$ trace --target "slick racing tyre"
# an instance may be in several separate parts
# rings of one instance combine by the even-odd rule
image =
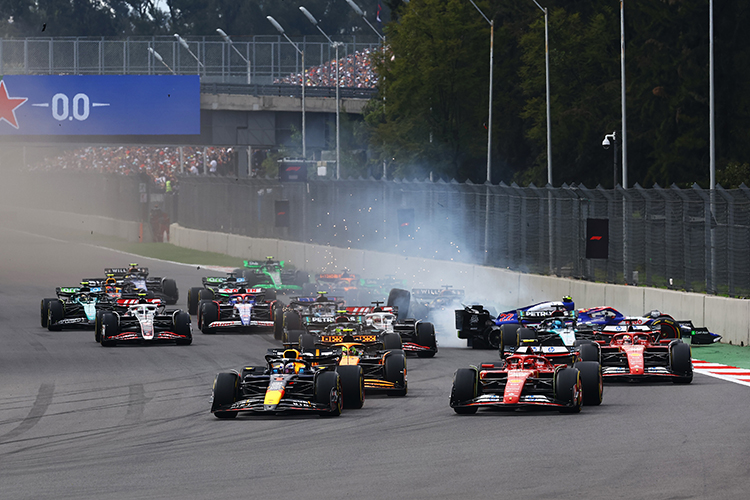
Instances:
[[[62,330],[62,326],[56,323],[64,318],[64,308],[63,304],[60,300],[54,299],[48,303],[48,312],[47,327],[49,331],[58,331]]]
[[[522,327],[517,330],[518,342],[518,347],[531,346],[537,346],[539,343],[537,334],[535,330],[528,328]]]
[[[403,349],[403,345],[402,340],[400,335],[396,333],[383,333],[382,336],[383,348],[386,350]]]
[[[235,418],[238,412],[234,411],[216,411],[217,408],[229,406],[236,402],[239,382],[239,376],[235,373],[218,373],[215,379],[213,387],[213,394],[212,411],[217,418],[222,419],[228,419]]]
[[[434,357],[437,351],[437,346],[434,325],[431,323],[425,322],[421,322],[417,324],[416,332],[417,330],[417,343],[422,346],[429,348],[429,351],[416,351],[419,358],[429,358]]]
[[[339,417],[343,409],[343,403],[341,383],[339,374],[333,371],[321,371],[315,379],[315,401],[331,409],[331,411],[321,411],[320,415],[326,417]]]
[[[280,305],[277,304],[275,308],[273,308],[272,313],[273,313],[274,329],[273,335],[275,340],[280,341],[283,339],[283,310]]]
[[[501,334],[501,340],[499,348],[503,350],[507,347],[518,347],[519,344],[518,333],[517,333],[520,328],[520,324],[504,324],[500,326]]]
[[[390,354],[386,355],[384,365],[385,379],[390,382],[394,383],[399,389],[387,391],[387,395],[399,397],[406,396],[408,388],[407,386],[406,359],[403,352],[392,352]]]
[[[582,390],[579,370],[575,368],[562,368],[555,373],[554,386],[554,392],[555,398],[561,403],[569,405],[560,409],[560,413],[576,413],[580,412],[582,401]]]
[[[216,334],[216,329],[209,326],[212,323],[218,321],[219,317],[219,312],[218,305],[214,302],[210,301],[206,301],[201,303],[201,308],[199,311],[199,320],[200,328],[203,334]]]
[[[573,364],[573,367],[579,370],[583,393],[583,405],[600,405],[602,401],[603,391],[603,382],[601,366],[597,361],[580,361]]]
[[[162,293],[167,297],[166,304],[171,305],[176,304],[179,299],[179,294],[176,282],[174,279],[164,278],[162,281]]]
[[[118,341],[112,340],[110,338],[119,334],[119,325],[117,316],[113,313],[104,311],[100,317],[101,325],[100,342],[103,347],[114,347]]]
[[[188,313],[191,315],[196,315],[198,311],[199,299],[200,292],[204,289],[199,287],[194,287],[189,289],[187,295],[187,299]]]
[[[409,317],[409,311],[411,296],[410,292],[406,290],[394,288],[389,293],[387,301],[387,306],[391,307],[396,306],[398,309],[398,321],[402,321]]]
[[[213,301],[215,297],[215,295],[213,291],[209,289],[203,288],[199,290],[198,295],[199,302],[204,300],[208,300]]]
[[[676,321],[669,317],[661,317],[653,321],[651,325],[652,329],[660,331],[659,339],[681,339],[681,330]]]
[[[178,335],[182,335],[185,337],[176,339],[176,345],[189,345],[192,343],[191,322],[190,315],[184,311],[179,311],[174,314],[173,325],[173,332]]]
[[[310,352],[315,350],[315,337],[311,334],[303,332],[299,336],[299,346],[301,350]]]
[[[479,386],[478,373],[476,370],[469,368],[460,368],[455,373],[451,392],[450,401],[452,405],[459,404],[472,400],[478,396],[478,390]],[[456,413],[461,415],[468,414],[473,414],[477,412],[478,406],[462,407],[458,406],[453,408]]]
[[[46,329],[48,325],[48,317],[49,313],[48,310],[50,302],[58,299],[48,298],[42,298],[40,306],[41,312],[40,310],[41,326]]]
[[[578,347],[579,355],[581,361],[590,362],[588,361],[594,362],[601,363],[601,350],[599,346],[595,343],[591,341],[575,341]],[[578,342],[582,342],[579,345]]]
[[[345,409],[357,409],[362,408],[365,399],[364,376],[362,366],[358,365],[342,365],[336,367],[336,371],[339,375],[341,380],[342,393],[343,397],[343,405]]]
[[[691,357],[691,349],[690,345],[681,341],[677,341],[670,344],[669,349],[669,361],[671,371],[678,376],[672,378],[673,383],[678,384],[688,384],[692,382],[693,376],[693,371]]]

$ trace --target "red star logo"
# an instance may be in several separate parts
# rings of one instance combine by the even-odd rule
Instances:
[[[5,81],[0,81],[0,121],[5,121],[16,129],[20,128],[19,127],[16,119],[15,110],[28,100],[28,98],[13,98],[9,97],[5,84]]]

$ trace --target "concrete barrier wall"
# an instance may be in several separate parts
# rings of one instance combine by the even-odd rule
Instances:
[[[723,336],[725,342],[750,344],[750,301],[668,290],[607,284],[527,274],[496,268],[364,251],[321,246],[287,241],[254,238],[189,229],[173,224],[170,231],[172,244],[199,250],[209,250],[238,257],[256,259],[273,256],[310,272],[337,272],[345,268],[369,277],[392,275],[399,279],[406,279],[411,287],[437,287],[448,285],[467,290],[467,301],[488,304],[496,304],[498,308],[506,309],[541,301],[558,299],[565,295],[573,297],[578,308],[609,305],[628,315],[640,315],[657,308],[679,319],[691,319],[696,326],[707,326],[710,330]]]
[[[710,330],[723,336],[722,341],[750,345],[750,301],[668,290],[607,284],[519,273],[503,269],[360,250],[346,249],[279,240],[256,238],[184,228],[172,223],[170,230],[171,243],[182,247],[237,256],[239,265],[242,258],[261,259],[271,255],[308,272],[338,272],[345,268],[368,277],[383,277],[389,275],[407,281],[411,287],[439,287],[447,285],[465,289],[467,301],[495,306],[498,311],[570,295],[579,308],[609,305],[628,315],[640,315],[656,308],[680,319],[691,319],[696,326],[707,326]],[[139,223],[96,216],[38,210],[23,210],[23,218],[35,224],[52,226],[118,237],[130,241],[139,241]],[[144,223],[144,236],[150,241],[149,228]]]

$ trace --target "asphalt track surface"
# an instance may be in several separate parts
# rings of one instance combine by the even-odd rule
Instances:
[[[261,362],[266,349],[277,344],[269,334],[204,336],[194,328],[193,346],[122,346],[107,349],[94,342],[92,331],[49,332],[39,326],[39,299],[52,295],[55,286],[75,285],[82,277],[97,276],[105,266],[124,266],[135,259],[154,274],[176,278],[184,303],[187,287],[198,285],[206,270],[132,257],[113,251],[3,229],[0,238],[0,499],[309,498],[454,498],[575,499],[582,498],[746,499],[750,473],[749,388],[699,374],[689,386],[666,384],[623,384],[606,386],[603,404],[570,416],[553,412],[481,412],[472,416],[457,416],[447,405],[454,369],[496,358],[494,352],[443,348],[434,359],[408,359],[409,394],[406,398],[368,397],[364,407],[327,420],[316,416],[243,416],[231,421],[220,421],[209,413],[210,389],[215,373]]]

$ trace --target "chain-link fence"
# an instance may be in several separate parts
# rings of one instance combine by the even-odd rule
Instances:
[[[179,199],[180,223],[186,227],[344,247],[364,249],[509,268],[520,271],[618,283],[628,283],[741,296],[750,295],[750,260],[747,256],[750,240],[750,189],[725,190],[718,187],[713,195],[696,186],[692,189],[635,187],[628,190],[589,189],[583,186],[551,188],[373,180],[317,181],[296,184],[254,179],[239,182],[235,179],[183,178]],[[586,220],[592,218],[609,220],[609,259],[586,259]],[[289,227],[277,226],[278,201],[288,201]]]
[[[217,37],[186,38],[187,49],[174,36],[134,37],[119,40],[93,37],[0,39],[0,75],[29,74],[63,74],[86,75],[109,74],[170,74],[171,70],[178,74],[199,74],[203,83],[273,84],[277,79],[302,72],[302,60],[295,48],[281,36],[235,37],[230,44]],[[321,36],[307,36],[293,40],[305,54],[305,67],[310,68],[335,60],[335,49]],[[352,36],[343,37],[339,55],[344,60],[342,73],[356,71],[354,59],[349,55],[368,50],[376,50],[380,44],[376,36]],[[149,49],[154,50],[163,60],[162,64]]]
[[[496,266],[531,273],[556,275],[603,282],[636,284],[744,297],[750,295],[750,188],[727,190],[718,187],[713,194],[696,186],[691,189],[666,188],[592,189],[581,186],[546,188],[430,182],[363,180],[313,180],[303,183],[217,177],[180,177],[176,195],[163,195],[145,180],[127,176],[65,172],[34,172],[5,183],[6,196],[18,196],[22,205],[99,215],[128,220],[143,220],[156,203],[184,227],[229,233]],[[609,220],[609,259],[586,259],[586,220],[592,218]],[[16,186],[29,186],[31,195]]]

